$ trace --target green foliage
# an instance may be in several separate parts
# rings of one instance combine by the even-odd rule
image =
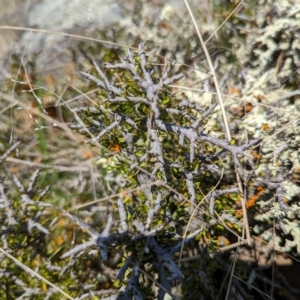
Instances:
[[[236,156],[258,141],[254,140],[244,145],[230,145],[226,141],[207,134],[206,123],[214,112],[216,105],[204,106],[191,102],[186,97],[180,98],[172,94],[168,86],[182,77],[171,65],[166,65],[160,71],[156,66],[156,62],[148,58],[142,43],[136,55],[129,51],[127,56],[118,63],[113,64],[107,63],[101,68],[94,62],[98,77],[93,70],[89,73],[81,72],[84,76],[96,84],[100,88],[98,101],[93,109],[80,107],[73,110],[85,124],[79,130],[83,132],[84,128],[93,128],[93,137],[87,140],[90,144],[99,147],[108,169],[113,169],[123,176],[123,184],[118,187],[119,196],[111,200],[107,226],[104,233],[100,235],[97,241],[103,260],[107,259],[106,247],[113,243],[122,249],[126,258],[117,276],[126,286],[121,297],[141,297],[146,292],[139,279],[143,269],[153,281],[155,272],[162,287],[159,291],[157,297],[162,300],[166,292],[171,293],[170,287],[183,281],[183,291],[188,290],[192,279],[196,280],[199,276],[183,278],[183,274],[171,257],[182,249],[185,257],[189,250],[188,244],[201,232],[206,232],[216,240],[218,236],[227,235],[225,228],[229,227],[236,236],[240,233],[242,224],[234,215],[232,196],[238,191],[237,187],[220,182],[216,190],[217,180],[221,173],[224,159],[231,160],[230,155]],[[205,285],[198,292],[213,296],[211,285]],[[201,237],[194,246],[198,250],[207,248]],[[210,263],[208,259],[207,264],[212,268],[211,275],[218,271],[218,266]],[[210,252],[219,244],[211,241]],[[225,150],[221,158],[214,154]],[[199,270],[201,276],[208,276]],[[208,281],[214,282],[210,275]]]

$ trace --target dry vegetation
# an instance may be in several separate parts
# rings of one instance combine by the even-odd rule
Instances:
[[[222,1],[202,2],[179,1],[146,3],[138,0],[119,4],[123,12],[113,24],[86,28],[78,26],[59,31],[56,26],[41,28],[16,27],[7,19],[0,29],[6,40],[8,32],[18,35],[15,50],[3,48],[0,114],[0,233],[0,299],[298,299],[300,294],[294,281],[300,252],[299,201],[299,124],[300,7],[297,1]],[[45,11],[33,2],[41,21]]]

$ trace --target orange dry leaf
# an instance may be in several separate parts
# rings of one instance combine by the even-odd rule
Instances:
[[[63,244],[64,242],[64,240],[62,236],[60,235],[58,236],[57,236],[55,240],[57,245],[59,246]]]
[[[93,157],[93,156],[92,152],[88,149],[83,149],[82,153],[82,157],[85,159],[89,159]]]
[[[260,94],[256,95],[254,95],[255,99],[256,97],[258,101],[261,102],[261,100],[262,100],[264,96]]]
[[[258,194],[262,194],[265,190],[266,189],[262,186],[258,186],[257,189],[257,191],[260,193]]]
[[[234,95],[239,96],[240,94],[240,89],[239,89],[235,87],[229,87],[229,93],[230,95]]]
[[[120,144],[114,144],[116,145],[112,145],[109,149],[110,151],[118,153],[121,152],[121,148],[122,149]]]
[[[268,124],[266,123],[265,125],[264,123],[261,127],[261,129],[264,131],[268,131],[266,132],[270,131],[270,128]]]
[[[259,196],[260,195],[254,194],[256,195],[251,196],[246,203],[246,208],[248,209],[254,206]]]
[[[65,227],[67,223],[67,220],[66,219],[62,219],[58,221],[57,226],[61,227]]]
[[[220,247],[226,246],[230,244],[230,241],[226,238],[223,236],[219,236],[218,238],[218,242],[217,242]]]
[[[105,289],[109,289],[111,286],[110,282],[108,281],[104,284],[103,288]]]
[[[254,206],[256,202],[263,193],[265,192],[265,188],[261,186],[258,186],[256,189],[256,191],[257,193],[251,196],[246,203],[246,208],[248,209]]]
[[[252,103],[248,102],[246,102],[245,105],[245,110],[246,112],[250,112],[253,108],[253,107]]]
[[[253,157],[257,159],[260,159],[261,157],[262,156],[258,153],[260,152],[254,151],[253,150],[252,155]]]
[[[238,217],[243,216],[243,212],[242,209],[238,209],[240,210],[236,210],[236,216]]]

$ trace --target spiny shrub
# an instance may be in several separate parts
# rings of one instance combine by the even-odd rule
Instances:
[[[242,222],[235,212],[238,200],[238,187],[232,177],[223,177],[224,170],[235,164],[240,175],[245,176],[242,164],[245,150],[257,143],[257,139],[239,145],[237,141],[227,142],[223,134],[217,136],[205,126],[216,108],[216,103],[206,106],[191,101],[183,95],[173,95],[169,86],[181,78],[172,65],[165,65],[160,68],[147,56],[144,46],[140,44],[137,55],[131,52],[118,63],[107,63],[100,67],[94,62],[95,69],[89,73],[81,72],[84,76],[99,87],[99,94],[94,107],[76,107],[73,111],[79,123],[75,126],[81,133],[94,136],[86,141],[93,146],[97,146],[108,167],[113,169],[123,176],[122,184],[118,188],[119,194],[111,199],[108,205],[107,224],[105,230],[93,238],[100,250],[101,258],[105,261],[109,256],[109,249],[114,248],[124,253],[115,285],[121,287],[123,282],[119,299],[143,299],[154,295],[151,288],[154,278],[159,288],[158,299],[164,299],[165,293],[171,294],[171,287],[183,282],[183,289],[189,299],[203,294],[207,294],[214,298],[216,292],[213,274],[219,267],[211,261],[208,273],[203,269],[204,259],[194,265],[192,273],[189,264],[180,267],[181,256],[187,256],[190,250],[212,252],[221,236],[226,240],[238,236],[242,228]],[[198,278],[200,282],[199,289],[190,289]],[[214,124],[220,132],[222,124]],[[189,276],[184,276],[184,269],[189,272]],[[72,249],[65,257],[77,250]],[[142,276],[148,280],[141,280]]]

